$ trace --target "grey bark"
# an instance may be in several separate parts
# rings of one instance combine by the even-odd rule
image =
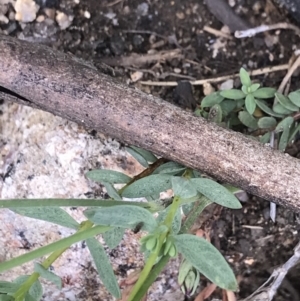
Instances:
[[[61,53],[42,45],[38,45],[18,40],[5,36],[0,36],[0,86],[5,88],[1,93],[2,97],[30,106],[44,110],[84,125],[88,128],[98,130],[126,143],[144,148],[164,157],[181,163],[185,165],[204,172],[222,181],[238,186],[253,194],[293,209],[300,210],[300,162],[296,159],[272,149],[233,131],[221,128],[158,98],[121,84],[114,79],[97,71],[94,67],[67,54]]]

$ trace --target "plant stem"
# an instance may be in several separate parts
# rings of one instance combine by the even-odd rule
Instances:
[[[142,285],[137,293],[133,299],[133,301],[140,301],[147,292],[150,287],[162,271],[168,262],[170,258],[170,256],[166,255],[161,258],[159,262],[155,265],[151,271],[151,272],[145,281]]]
[[[40,275],[39,273],[35,272],[21,285],[21,286],[13,296],[14,297],[16,301],[18,300],[22,301],[24,298],[26,294],[34,283],[37,281]],[[46,269],[48,269],[51,264],[65,251],[70,247],[66,247],[66,248],[53,252],[42,264],[42,266]],[[49,265],[44,263],[47,261],[49,262]]]
[[[109,207],[121,205],[124,205],[124,201],[105,200],[91,199],[8,199],[4,200],[0,200],[0,208],[16,208],[39,207],[74,207],[78,206],[87,207]],[[131,202],[127,201],[125,205],[129,205],[138,206],[144,208],[152,212],[156,212],[163,209],[158,205],[153,203],[137,202]]]
[[[163,224],[167,226],[169,230],[167,232],[161,233],[158,239],[158,246],[148,259],[145,266],[140,275],[138,280],[132,290],[129,296],[127,301],[132,301],[136,298],[135,297],[143,285],[146,281],[158,257],[158,255],[163,244],[166,238],[169,233],[172,226],[172,222],[176,214],[178,208],[180,204],[180,198],[177,196],[175,196],[169,210],[167,215]]]
[[[43,256],[48,254],[68,247],[73,244],[85,239],[90,238],[98,234],[103,233],[111,229],[111,227],[98,225],[78,232],[68,237],[40,248],[2,263],[0,263],[0,272],[10,269],[23,264],[27,262]]]
[[[34,272],[20,287],[17,291],[13,296],[16,299],[14,300],[18,300],[22,301],[25,297],[26,294],[34,283],[39,279],[40,274],[36,272]],[[62,253],[66,251],[70,246],[70,245],[66,247],[59,250],[54,251],[48,258],[43,261],[41,265],[46,269],[48,269],[55,260],[62,255]],[[86,221],[82,223],[80,228],[77,233],[90,229],[95,225],[89,221]]]

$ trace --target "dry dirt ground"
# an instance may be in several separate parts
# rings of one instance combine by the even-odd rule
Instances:
[[[162,98],[188,108],[193,104],[199,104],[205,92],[202,86],[194,86],[193,90],[181,90],[177,88],[164,86],[158,87],[141,85],[137,80],[173,81],[202,79],[235,73],[242,66],[253,69],[279,65],[288,63],[294,52],[299,46],[299,38],[293,30],[278,30],[246,39],[222,38],[205,30],[204,26],[220,31],[224,25],[210,12],[202,0],[171,0],[167,1],[151,0],[79,0],[41,1],[37,15],[32,22],[26,23],[15,21],[14,10],[11,4],[6,5],[7,10],[2,13],[7,18],[7,22],[0,22],[0,29],[4,33],[37,43],[43,43],[63,51],[72,53],[97,65],[102,62],[112,66],[114,70],[109,69],[105,70],[121,80]],[[226,255],[233,259],[230,263],[240,283],[240,297],[246,297],[268,279],[274,267],[284,263],[293,253],[293,247],[298,243],[300,227],[297,213],[279,207],[275,224],[269,218],[269,202],[250,196],[249,200],[243,203],[243,209],[236,211],[223,210],[218,212],[210,226],[210,236],[213,243]],[[229,2],[246,26],[257,26],[264,23],[271,24],[279,22],[296,22],[292,18],[270,1],[234,0]],[[296,301],[300,300],[299,280],[300,270],[296,268],[289,273],[283,286],[275,300],[287,300]],[[258,76],[255,79],[264,85],[278,87],[286,71],[282,71]],[[291,89],[299,88],[297,77],[293,77]],[[58,11],[61,19],[66,21],[59,23]],[[233,85],[240,85],[237,80]],[[214,88],[219,88],[217,83]]]

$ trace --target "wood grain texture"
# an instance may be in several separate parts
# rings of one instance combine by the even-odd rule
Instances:
[[[98,72],[94,67],[67,54],[61,53],[42,45],[38,45],[18,40],[5,36],[0,36],[0,86],[3,87],[1,95],[7,95],[8,90],[17,93],[6,98],[50,112],[93,129],[98,130],[126,143],[142,147],[171,160],[179,162],[185,165],[204,172],[222,181],[238,186],[255,195],[300,211],[300,164],[298,160],[274,150],[233,131],[221,128],[158,98],[121,84],[114,79]]]

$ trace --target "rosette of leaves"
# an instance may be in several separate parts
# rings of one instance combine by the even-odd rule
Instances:
[[[263,87],[261,88],[259,83],[252,83],[249,73],[243,68],[240,69],[240,77],[242,85],[241,89],[233,89],[214,92],[203,99],[200,106],[203,108],[209,107],[210,109],[209,113],[205,117],[214,122],[221,123],[222,117],[229,117],[229,127],[238,123],[236,117],[237,115],[231,113],[246,112],[238,115],[238,118],[240,122],[250,128],[255,129],[257,128],[257,123],[253,117],[257,107],[262,111],[272,116],[278,117],[282,117],[282,115],[273,111],[273,110],[269,108],[265,100],[274,97],[276,90],[273,88]],[[210,116],[214,116],[211,119]]]
[[[257,106],[264,112],[264,106],[261,105],[261,99],[269,99],[275,96],[276,89],[272,88],[265,87],[261,88],[259,83],[252,83],[251,79],[248,72],[244,68],[240,68],[240,77],[242,85],[241,89],[233,89],[221,91],[220,95],[225,98],[238,101],[244,101],[246,111],[251,115],[253,115]]]
[[[289,93],[287,97],[273,89],[275,88],[262,87],[257,83],[252,83],[249,73],[244,68],[240,68],[240,78],[242,85],[241,89],[234,89],[219,91],[213,93],[205,97],[201,102],[202,116],[209,120],[217,123],[222,126],[225,122],[230,129],[233,126],[241,123],[249,129],[254,130],[262,129],[266,133],[259,138],[262,143],[266,143],[270,141],[271,133],[273,131],[279,135],[279,142],[278,149],[284,151],[287,145],[293,140],[300,129],[300,125],[296,122],[292,116],[299,111],[300,105],[300,90]],[[205,108],[210,108],[209,112],[204,111]],[[268,99],[272,99],[272,103],[268,103]]]

